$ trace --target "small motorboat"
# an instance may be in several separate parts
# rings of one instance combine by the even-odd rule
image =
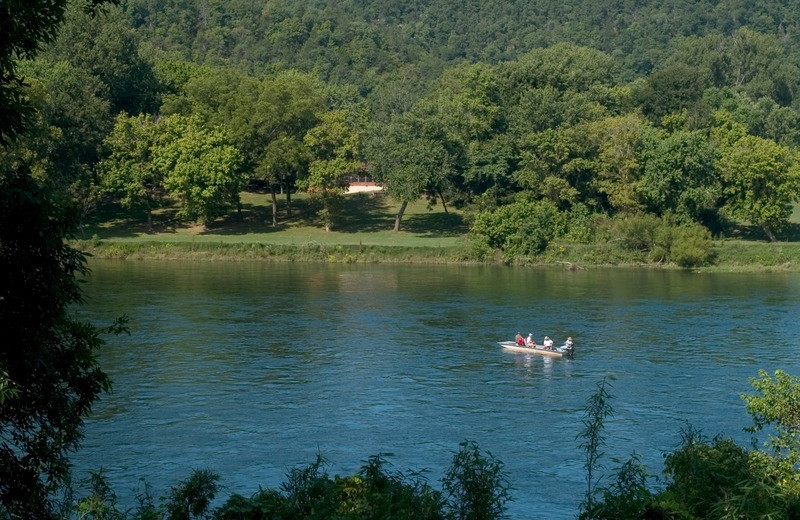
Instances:
[[[574,346],[568,346],[564,345],[559,347],[554,347],[551,349],[547,349],[540,345],[533,347],[519,345],[514,341],[501,341],[497,343],[505,350],[520,353],[535,354],[553,357],[561,357],[572,358],[574,350]]]

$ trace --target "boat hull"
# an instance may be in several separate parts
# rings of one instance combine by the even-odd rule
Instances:
[[[505,350],[521,353],[532,354],[561,358],[567,356],[567,352],[561,352],[557,350],[550,350],[539,347],[535,348],[524,346],[520,346],[512,341],[502,341],[497,343]]]

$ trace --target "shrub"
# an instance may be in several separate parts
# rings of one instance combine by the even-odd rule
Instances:
[[[500,249],[509,257],[529,256],[543,252],[550,241],[565,234],[567,225],[566,214],[559,211],[555,205],[548,201],[535,202],[523,201],[500,207],[493,211],[477,213],[471,229],[473,238],[491,247]]]
[[[650,253],[656,245],[659,232],[663,225],[663,221],[655,215],[644,213],[623,216],[614,220],[613,231],[620,242],[621,246],[629,251]]]
[[[477,444],[473,442],[465,442],[460,444],[460,449],[455,455],[451,466],[443,478],[443,489],[448,496],[449,518],[456,520],[490,520],[502,517],[506,509],[506,503],[510,497],[510,486],[503,470],[503,464],[490,454],[482,454]]]
[[[594,226],[591,214],[588,207],[584,204],[578,203],[573,206],[568,213],[567,220],[567,229],[565,238],[571,242],[578,243],[588,243],[593,239],[594,233]]]
[[[694,267],[704,265],[710,262],[713,257],[713,245],[710,232],[705,228],[698,224],[691,224],[675,229],[669,254],[670,260],[681,267]]]
[[[217,494],[219,475],[209,470],[194,470],[188,479],[173,487],[169,494],[166,509],[168,520],[188,520],[192,518],[200,518],[205,516],[211,502]]]

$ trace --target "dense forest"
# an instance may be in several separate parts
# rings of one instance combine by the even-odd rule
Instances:
[[[334,228],[344,189],[353,175],[372,175],[400,205],[394,228],[400,229],[406,201],[421,198],[464,210],[476,247],[515,258],[541,254],[554,240],[583,243],[601,240],[610,232],[650,260],[697,266],[710,260],[712,234],[724,233],[734,223],[755,226],[766,240],[778,240],[800,195],[800,98],[800,7],[790,2],[643,1],[629,2],[363,2],[127,0],[92,17],[77,5],[70,8],[58,39],[19,69],[25,79],[24,95],[37,110],[33,130],[4,156],[8,161],[29,164],[38,179],[90,214],[99,202],[112,197],[146,218],[167,201],[179,201],[181,218],[203,225],[239,207],[239,192],[254,180],[271,187],[274,225],[279,223],[277,196],[285,193],[287,217],[291,215],[291,193],[300,189],[313,195],[325,229]]]

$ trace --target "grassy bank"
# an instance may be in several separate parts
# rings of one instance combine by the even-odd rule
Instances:
[[[287,216],[285,199],[279,200],[279,225],[272,227],[271,202],[267,193],[243,193],[242,211],[211,223],[203,228],[188,226],[175,218],[176,208],[163,208],[155,213],[153,230],[147,229],[145,216],[132,214],[113,204],[103,206],[94,221],[88,223],[82,230],[83,239],[76,241],[78,247],[98,258],[113,259],[147,259],[354,263],[500,264],[505,262],[502,254],[477,247],[467,239],[468,226],[461,211],[450,208],[446,211],[439,205],[430,206],[423,200],[409,204],[400,233],[392,231],[398,204],[381,194],[356,194],[348,196],[333,231],[326,233],[315,217],[315,207],[305,195],[293,196],[291,216]],[[800,242],[770,242],[741,239],[715,240],[713,265],[698,269],[704,271],[783,271],[800,272]],[[644,266],[650,268],[676,268],[647,262],[646,258],[608,243],[588,244],[555,243],[543,254],[534,258],[514,260],[515,265],[559,265],[568,268],[595,266]]]

